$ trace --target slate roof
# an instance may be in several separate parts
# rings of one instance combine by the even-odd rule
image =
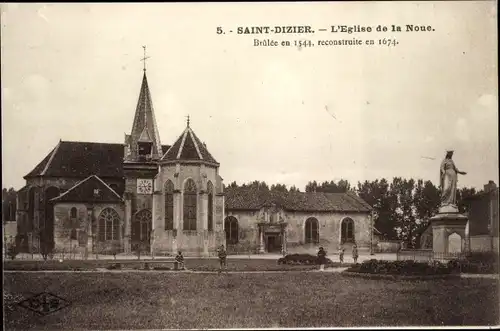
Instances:
[[[205,144],[201,142],[192,129],[188,125],[184,131],[172,146],[162,158],[161,160],[165,161],[188,160],[204,161],[212,163],[219,164],[208,151]]]
[[[122,198],[110,187],[103,181],[99,177],[92,175],[81,181],[71,188],[57,197],[51,200],[55,202],[82,202],[82,201],[95,203],[96,202],[110,203],[113,202],[123,202]]]
[[[288,211],[306,211],[329,212],[367,212],[371,211],[371,207],[366,202],[356,195],[352,193],[333,193],[311,192],[274,192],[263,190],[244,188],[227,188],[225,191],[225,205],[227,210],[258,210],[267,204],[274,204]]]
[[[24,177],[25,179],[38,176],[57,177],[68,177],[85,178],[92,175],[96,175],[100,177],[108,177],[123,178],[123,170],[124,144],[84,142],[60,141],[56,147],[29,173]],[[168,150],[170,146],[166,145],[162,145],[163,154]]]
[[[139,96],[131,132],[131,138],[133,142],[140,141],[149,141],[153,143],[153,156],[160,158],[163,155],[161,146],[159,133],[156,121],[150,92],[147,80],[146,73],[144,72]],[[133,145],[131,149],[136,149]]]

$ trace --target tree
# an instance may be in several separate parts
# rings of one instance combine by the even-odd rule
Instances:
[[[398,234],[398,238],[409,245],[412,248],[416,242],[415,234],[416,232],[416,221],[414,203],[414,198],[415,180],[411,179],[407,180],[396,176],[391,184],[391,193],[394,194],[397,200],[397,206],[395,215],[396,219],[396,230]]]
[[[316,192],[318,187],[318,185],[316,181],[312,181],[308,182],[308,183],[305,188],[305,192]]]
[[[300,190],[294,185],[292,185],[289,190],[289,192],[300,192]]]
[[[269,191],[269,188],[267,184],[263,181],[262,182],[256,180],[252,182],[247,184],[243,184],[241,187],[245,188],[249,188],[258,190]]]
[[[286,185],[277,183],[279,184],[272,184],[270,189],[271,191],[280,192],[288,192]]]
[[[346,192],[351,191],[351,186],[349,182],[349,181],[341,179],[340,179],[337,184],[337,189],[342,193]]]
[[[418,180],[416,184],[414,195],[414,203],[416,223],[414,231],[415,233],[415,246],[419,248],[420,241],[420,237],[429,224],[430,218],[437,213],[440,205],[440,191],[432,182],[428,181]]]
[[[10,221],[15,221],[15,214],[17,207],[17,193],[15,189],[11,187],[11,188],[8,189],[4,188],[2,190],[2,219],[3,223]]]
[[[395,230],[396,225],[395,222],[396,218],[393,216],[395,215],[396,201],[395,196],[391,194],[389,184],[386,179],[382,178],[381,180],[367,181],[362,183],[358,182],[356,191],[357,195],[373,207],[374,227],[381,232],[385,239],[392,240],[397,239],[397,234]]]
[[[336,193],[345,193],[352,190],[350,184],[347,180],[341,179],[337,182],[333,181],[325,181],[320,185],[315,181],[311,181],[306,185],[305,190],[307,192],[313,192]]]

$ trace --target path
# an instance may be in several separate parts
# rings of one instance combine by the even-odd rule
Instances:
[[[110,270],[103,268],[98,268],[95,270],[84,270],[80,271],[62,270],[40,270],[36,271],[18,270],[4,270],[4,273],[77,273],[173,273],[177,274],[182,273],[211,274],[219,274],[219,271],[208,271],[182,270],[178,271],[168,270]],[[283,270],[261,271],[224,271],[220,274],[252,274],[275,273],[309,273],[313,272],[326,273],[340,273],[348,269],[344,267],[338,267],[336,268],[327,268],[323,271],[317,269],[309,270]],[[460,278],[498,279],[500,278],[498,274],[460,274]]]
[[[228,255],[228,260],[236,259],[241,260],[255,259],[276,260],[283,257],[281,254],[269,254],[234,255]],[[362,263],[364,261],[372,259],[383,260],[396,260],[397,258],[396,253],[381,253],[373,255],[365,254],[361,254],[358,259],[358,263]],[[138,260],[136,255],[121,254],[116,256],[116,259],[111,255],[99,255],[97,259],[95,255],[89,255],[87,259],[88,260]],[[33,259],[31,258],[31,254],[27,254],[23,253],[18,255],[15,261],[43,261],[39,254],[35,254]],[[218,256],[202,257],[193,257],[185,256],[185,260],[196,259],[218,259]],[[174,256],[155,256],[153,260],[173,260]],[[329,256],[326,256],[335,262],[338,262],[338,255],[336,254]],[[153,258],[149,255],[141,255],[141,260],[150,260]],[[346,263],[351,263],[352,259],[348,254],[344,258]],[[75,260],[83,261],[79,256]],[[60,255],[53,258],[56,260],[60,258]],[[72,259],[64,259],[67,260],[74,260]],[[5,258],[4,261],[8,261]]]

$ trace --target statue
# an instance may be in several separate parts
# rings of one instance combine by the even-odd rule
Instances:
[[[442,161],[440,169],[440,179],[441,201],[441,207],[451,206],[453,209],[457,209],[456,204],[456,192],[457,188],[458,174],[465,175],[467,172],[459,171],[455,165],[452,159],[453,151],[447,151],[445,159]]]

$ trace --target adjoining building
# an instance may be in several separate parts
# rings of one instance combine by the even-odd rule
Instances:
[[[482,192],[466,199],[466,203],[468,207],[468,216],[469,220],[466,229],[467,237],[467,241],[470,251],[491,251],[498,252],[499,236],[499,190],[497,186],[493,181],[489,181],[487,185],[486,183]]]

